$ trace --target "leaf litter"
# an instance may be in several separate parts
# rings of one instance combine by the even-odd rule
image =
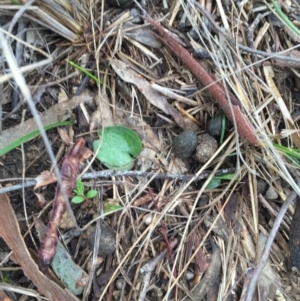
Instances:
[[[299,149],[298,124],[292,117],[298,110],[298,77],[299,57],[292,48],[297,40],[283,22],[274,22],[274,12],[260,4],[239,6],[235,3],[206,3],[204,10],[198,1],[175,2],[169,9],[169,16],[164,16],[162,6],[154,11],[147,3],[144,7],[154,21],[144,22],[139,4],[126,11],[105,6],[92,8],[95,22],[91,19],[89,3],[77,3],[73,7],[61,1],[52,4],[40,1],[24,6],[23,18],[38,23],[39,48],[42,44],[50,51],[55,63],[36,71],[36,62],[46,56],[25,42],[25,60],[19,64],[26,77],[28,85],[41,101],[37,106],[43,113],[55,108],[55,98],[45,103],[46,94],[53,96],[58,85],[63,86],[70,100],[82,84],[97,96],[84,105],[68,107],[68,113],[53,118],[69,118],[71,109],[76,114],[78,123],[68,126],[58,136],[53,128],[47,132],[59,159],[67,153],[67,146],[84,134],[87,147],[97,138],[96,132],[105,126],[118,125],[126,126],[137,132],[145,147],[135,163],[134,170],[127,174],[110,173],[111,180],[97,178],[97,171],[105,172],[102,165],[92,160],[78,165],[81,172],[90,176],[83,183],[97,189],[107,199],[112,199],[121,210],[103,215],[97,197],[90,202],[73,208],[77,222],[83,232],[66,243],[74,261],[89,273],[96,272],[98,282],[89,283],[81,299],[92,298],[154,300],[166,300],[173,297],[179,300],[192,298],[195,291],[210,300],[214,290],[221,296],[228,296],[233,292],[242,300],[251,300],[257,279],[261,300],[275,300],[274,287],[277,295],[284,295],[293,300],[299,300],[299,294],[295,288],[300,279],[295,272],[290,278],[290,270],[287,264],[289,257],[278,254],[296,253],[294,249],[288,250],[289,227],[299,225],[297,221],[290,222],[294,206],[290,207],[283,222],[280,208],[286,199],[290,205],[294,197],[293,191],[300,192],[296,182],[299,175],[296,158],[289,160],[274,144]],[[24,164],[25,177],[36,178],[44,169],[49,172],[36,189],[41,201],[55,198],[50,184],[56,182],[38,135],[31,142],[27,141],[23,159],[20,151],[13,150],[1,158],[0,178],[7,179],[6,186],[12,185],[21,178],[20,165]],[[223,110],[232,123],[225,130],[225,138],[207,162],[197,163],[193,153],[188,159],[180,160],[171,151],[172,141],[185,130],[190,129],[203,135],[209,121]],[[116,252],[100,261],[93,255],[94,269],[85,265],[90,249],[85,246],[85,229],[93,219],[100,218],[117,232]],[[20,257],[26,248],[19,233],[17,237],[23,242],[18,246],[7,233],[9,227],[17,227],[15,216],[12,224],[4,223],[0,234],[14,254],[11,258],[16,261],[42,294],[55,300],[64,296],[50,280],[47,290],[43,285],[45,277],[37,269],[30,256]],[[22,136],[22,123],[13,128],[13,113],[25,107],[21,102],[12,112],[9,100],[12,87],[7,81],[12,75],[8,72],[0,78],[6,98],[0,109],[8,117],[1,123],[9,137]],[[15,213],[8,205],[8,199],[2,194],[4,215],[20,214],[18,204],[25,198],[15,194],[9,194]],[[100,87],[65,62],[66,58],[82,65],[103,82]],[[257,183],[261,178],[277,192],[275,200],[258,195]],[[192,75],[200,60],[211,82],[198,83]],[[237,175],[221,179],[213,186],[208,186],[216,172],[232,168]],[[0,13],[10,19],[21,6],[13,6],[1,2]],[[211,258],[202,277],[196,274],[200,253],[202,258]],[[187,174],[202,175],[204,171],[209,172],[201,183],[181,180]],[[195,53],[202,56],[186,67],[180,63],[182,56],[189,57]],[[158,258],[157,266],[146,275],[140,274],[146,262],[150,264]],[[292,3],[286,3],[285,11],[291,19],[298,19]],[[24,208],[32,214],[38,214],[40,209],[27,202]],[[181,173],[177,178],[158,177],[168,173]],[[214,260],[214,244],[219,249],[218,261]],[[140,171],[150,172],[151,177],[138,176]],[[255,277],[260,269],[268,277]],[[179,238],[177,245],[170,249],[170,243]],[[176,41],[170,49],[170,34]],[[297,241],[294,234],[289,248],[294,248],[293,241]],[[265,64],[269,59],[277,68]],[[28,30],[37,31],[31,22]],[[196,277],[191,281],[187,275],[192,273]],[[268,237],[265,244],[265,238],[259,239],[262,233]],[[208,290],[206,278],[213,286]],[[47,222],[47,215],[42,212],[42,218]],[[278,228],[278,236],[270,235]],[[221,99],[211,99],[218,93]],[[27,247],[33,242],[26,238]],[[123,283],[118,290],[117,280]],[[10,38],[18,32],[13,29]],[[27,193],[33,192],[31,188],[26,188]],[[33,266],[28,271],[27,262]],[[22,235],[28,228],[21,228]],[[44,73],[41,82],[39,72]],[[253,276],[249,268],[254,266]],[[266,13],[258,16],[261,9]],[[165,6],[172,4],[163,0]],[[268,263],[264,269],[261,263]],[[32,128],[37,129],[32,120]]]

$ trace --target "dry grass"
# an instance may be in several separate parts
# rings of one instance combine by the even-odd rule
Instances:
[[[96,75],[103,82],[102,86],[89,82],[94,99],[93,105],[82,104],[78,112],[79,125],[66,130],[73,141],[83,134],[89,143],[94,137],[93,130],[112,123],[128,125],[143,136],[144,145],[152,162],[136,164],[136,170],[145,168],[154,173],[153,178],[118,177],[104,183],[104,194],[122,205],[123,211],[105,217],[105,221],[117,230],[116,251],[98,268],[91,252],[94,266],[89,271],[97,276],[117,264],[114,273],[108,277],[103,290],[98,291],[91,285],[80,299],[95,298],[101,300],[146,300],[144,295],[148,289],[147,298],[153,300],[182,299],[200,279],[201,261],[212,253],[209,237],[214,239],[221,252],[222,270],[215,286],[218,296],[207,300],[244,299],[251,276],[247,269],[256,266],[260,259],[264,243],[270,232],[282,204],[293,190],[300,196],[298,184],[299,171],[274,147],[273,143],[300,148],[300,137],[290,112],[298,110],[293,87],[298,90],[299,77],[297,57],[293,57],[295,66],[289,66],[285,55],[300,41],[289,30],[276,28],[266,13],[255,28],[250,27],[261,7],[263,13],[271,11],[261,3],[253,8],[250,3],[205,2],[205,7],[212,15],[209,21],[192,0],[170,2],[169,14],[165,15],[161,3],[148,2],[145,10],[153,18],[174,29],[185,18],[189,28],[195,29],[193,36],[180,34],[181,41],[192,50],[202,49],[210,58],[200,60],[206,69],[239,100],[244,112],[250,119],[260,143],[259,147],[250,146],[240,141],[237,132],[237,127],[242,126],[233,122],[231,132],[210,160],[193,170],[191,163],[175,159],[170,150],[173,138],[185,128],[156,106],[134,85],[122,81],[110,64],[114,58],[120,60],[153,86],[157,85],[162,93],[173,93],[168,102],[180,108],[190,122],[196,121],[199,133],[205,131],[208,120],[220,110],[207,91],[207,87],[201,87],[190,73],[167,47],[154,48],[141,44],[134,33],[145,35],[150,28],[142,21],[131,24],[130,12],[104,6],[101,2],[51,2],[43,1],[29,2],[20,8],[7,1],[0,4],[0,15],[6,15],[8,24],[3,22],[0,37],[2,48],[0,86],[3,93],[1,111],[9,112],[12,87],[18,82],[21,105],[16,105],[15,113],[22,108],[25,99],[33,112],[32,97],[46,89],[65,92],[70,98],[84,77],[66,63],[66,59],[72,60]],[[293,210],[292,205],[282,222],[272,247],[267,267],[263,270],[269,281],[259,278],[261,300],[275,299],[275,292],[283,300],[295,300],[299,298],[289,279],[287,264],[289,226]],[[155,173],[193,173],[197,176],[206,170],[212,170],[211,175],[201,183],[166,179],[154,182]],[[16,29],[9,22],[20,22],[21,15],[30,22],[27,26],[38,35],[37,45],[31,45],[17,38]],[[149,286],[145,288],[140,270],[151,258],[155,258],[168,247],[166,236],[170,242],[177,241],[177,245],[160,259],[152,273]],[[217,171],[229,167],[236,167],[235,177],[214,189],[205,188]],[[262,179],[279,194],[275,201],[258,194],[258,182]],[[16,59],[10,52],[16,48],[16,43],[23,43],[26,59],[20,68],[16,68]],[[77,208],[77,223],[86,228],[87,224],[82,215],[87,214],[88,208]],[[123,290],[116,290],[112,285],[118,277],[126,280],[128,286]],[[188,283],[186,275],[190,269],[195,273],[195,280]],[[58,161],[57,152],[50,155],[53,166]],[[59,140],[61,156],[65,154],[65,144]],[[94,215],[100,214],[99,204],[93,204]],[[51,149],[50,139],[44,134],[46,148]],[[5,119],[1,125],[5,129],[11,125]],[[54,101],[46,102],[41,98],[42,105],[49,106]],[[5,157],[0,159],[2,167],[8,162]],[[86,264],[86,260],[78,256],[75,260]],[[103,182],[97,178],[96,185],[99,189]],[[39,211],[31,206],[29,215]],[[92,160],[86,168],[96,168]],[[290,135],[282,137],[280,132],[284,130]],[[145,224],[145,218],[150,218],[150,224]],[[26,177],[33,177],[37,175],[26,173]],[[17,202],[21,196],[11,197]],[[25,150],[24,158],[30,162]],[[282,68],[283,63],[290,68]]]

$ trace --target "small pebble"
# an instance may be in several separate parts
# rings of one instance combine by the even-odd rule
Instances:
[[[121,290],[125,287],[126,283],[124,279],[117,279],[116,284],[116,288],[119,290]]]
[[[215,136],[220,136],[222,132],[222,125],[223,113],[218,113],[209,120],[207,124],[207,131],[210,135]],[[228,123],[228,121],[225,116],[225,128]]]
[[[194,279],[195,275],[193,272],[188,270],[186,273],[186,280],[190,281]]]
[[[193,131],[187,130],[182,133],[176,137],[174,139],[172,145],[172,152],[179,158],[185,160],[183,159],[188,159],[192,155],[196,148],[198,143],[197,135]]]
[[[100,237],[98,252],[98,256],[103,256],[111,254],[114,252],[116,243],[115,233],[111,227],[105,224],[101,224]],[[88,239],[91,251],[94,247],[95,239],[95,229],[92,229],[88,235]]]
[[[153,218],[151,214],[148,214],[143,217],[143,221],[146,225],[150,225],[152,221]]]
[[[267,183],[266,181],[262,179],[258,179],[257,182],[257,192],[258,196],[260,194],[264,194],[266,191],[267,187]]]
[[[198,138],[199,144],[196,149],[196,160],[200,162],[201,163],[205,163],[214,155],[218,148],[218,144],[215,138],[214,138],[208,134],[201,134],[203,135],[199,135]]]
[[[274,186],[270,186],[266,192],[266,198],[270,200],[273,200],[278,198],[278,194],[276,190],[272,187]]]
[[[207,194],[203,194],[198,201],[197,206],[198,207],[202,207],[206,206],[209,202],[209,198]]]

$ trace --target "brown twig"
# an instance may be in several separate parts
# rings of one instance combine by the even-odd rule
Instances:
[[[210,93],[218,103],[227,116],[231,121],[235,120],[237,125],[237,129],[242,139],[251,144],[252,144],[258,147],[259,143],[255,135],[254,129],[247,116],[243,113],[238,105],[238,101],[232,94],[228,93],[230,95],[230,99],[227,99],[226,92],[224,88],[220,83],[216,83],[215,79],[203,68],[201,64],[196,61],[185,48],[184,48],[170,35],[157,23],[147,16],[145,19],[153,26],[156,28],[162,37],[162,42],[166,44],[173,53],[178,56],[178,57],[191,72],[199,82],[203,84],[208,89]]]
[[[63,193],[64,190],[66,196],[69,197],[71,196],[74,188],[77,176],[79,162],[85,159],[91,155],[91,151],[84,147],[85,141],[81,138],[76,143],[71,150],[69,154],[63,161],[60,169],[62,181],[61,184],[58,183],[55,197],[54,202],[52,214],[50,220],[48,224],[47,231],[40,246],[39,255],[39,267],[41,271],[45,271],[51,262],[55,254],[58,240],[57,234],[57,230],[61,219],[66,209],[67,204]]]
[[[261,272],[266,264],[268,260],[272,245],[275,238],[277,232],[280,226],[284,216],[286,212],[289,207],[293,202],[295,199],[297,195],[295,191],[292,191],[286,199],[278,213],[278,214],[275,220],[272,228],[270,232],[264,248],[258,263],[253,272],[253,274],[249,283],[247,286],[247,292],[245,298],[246,299],[239,299],[242,301],[251,301],[256,285],[258,278],[261,274]],[[297,185],[300,186],[300,182],[298,182]]]

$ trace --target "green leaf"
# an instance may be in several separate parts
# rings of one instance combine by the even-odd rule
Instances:
[[[82,179],[78,179],[76,182],[76,193],[80,195],[83,195],[84,193],[84,189],[85,189],[84,185],[81,180]]]
[[[2,281],[5,283],[10,283],[11,281],[9,277],[10,276],[4,275],[3,274]]]
[[[92,74],[86,69],[78,65],[72,61],[68,60],[66,60],[70,65],[74,67],[80,71],[84,74],[88,76],[96,82],[101,85],[104,83],[98,78]]]
[[[230,174],[226,174],[218,176],[213,177],[216,179],[227,180],[231,180],[233,179],[235,175],[231,173]]]
[[[299,169],[300,167],[299,162],[297,162],[295,158],[287,154],[284,155]]]
[[[218,187],[219,186],[220,186],[222,180],[218,178],[214,177],[213,177],[206,187],[206,189],[214,189]]]
[[[11,3],[17,5],[22,5],[22,3],[20,3],[20,2],[15,0],[11,0]]]
[[[84,197],[79,195],[77,195],[73,197],[71,201],[71,202],[75,204],[79,204],[83,202],[84,201]]]
[[[93,147],[95,153],[100,145],[101,145],[99,152],[97,153],[97,157],[107,168],[111,169],[126,170],[130,170],[133,166],[134,160],[140,153],[142,149],[142,144],[140,139],[136,133],[130,129],[126,127],[122,126],[105,127],[102,134],[102,129],[98,132],[100,139],[93,142]]]
[[[123,207],[122,206],[118,204],[106,203],[104,206],[104,213],[107,213],[119,210]]]
[[[300,159],[300,156],[299,149],[294,149],[290,148],[280,145],[273,143],[273,145],[276,149],[280,151],[285,155],[290,155],[298,159]]]
[[[89,190],[86,195],[87,198],[90,199],[94,198],[97,194],[97,190]]]
[[[282,22],[292,31],[299,37],[300,37],[300,31],[296,25],[285,15],[278,5],[274,0],[271,0],[272,3],[275,9],[275,10],[279,16]]]

